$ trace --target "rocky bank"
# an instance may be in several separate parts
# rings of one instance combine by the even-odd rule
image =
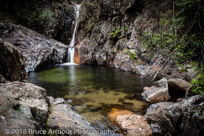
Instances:
[[[0,22],[0,47],[1,45],[0,52],[0,64],[1,62],[0,70],[0,74],[1,74],[7,79],[11,81],[22,80],[26,78],[26,73],[30,71],[34,71],[34,70],[49,66],[49,65],[58,64],[65,62],[67,59],[67,45],[64,44],[57,41],[53,39],[49,39],[42,35],[32,30],[22,26],[13,24],[9,24],[2,22]]]
[[[37,135],[34,133],[28,134],[29,130],[43,130],[49,132],[48,130],[60,130],[70,132],[67,134],[78,135],[89,136],[93,135],[94,136],[98,134],[95,132],[93,127],[77,113],[73,109],[69,104],[67,104],[65,100],[61,99],[55,99],[51,97],[47,97],[46,90],[42,88],[29,83],[15,82],[9,82],[0,85],[0,136],[13,135],[17,135],[21,136],[23,134],[17,130],[25,130],[25,135]],[[90,130],[92,133],[84,133],[79,131],[75,132],[75,130]],[[48,135],[53,135],[52,132]]]

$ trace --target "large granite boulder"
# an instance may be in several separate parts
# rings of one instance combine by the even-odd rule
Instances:
[[[45,67],[48,65],[54,64],[61,63],[66,60],[67,52],[67,46],[57,41],[52,39],[48,39],[44,36],[40,34],[25,27],[17,25],[12,24],[8,24],[0,22],[0,40],[2,41],[1,46],[5,46],[5,44],[11,48],[15,49],[15,50],[12,56],[16,56],[7,58],[8,54],[1,54],[1,59],[0,61],[4,62],[5,60],[5,63],[0,63],[6,65],[12,65],[14,68],[16,62],[19,66],[21,63],[25,63],[24,64],[21,69],[22,73],[24,69],[25,68],[27,72],[32,71],[33,71],[37,68],[40,68]],[[0,71],[3,73],[7,73],[7,71]],[[5,52],[5,49],[2,50],[1,52]],[[19,54],[18,56],[15,54]],[[19,60],[24,60],[22,61]]]
[[[48,101],[46,93],[46,90],[42,88],[29,83],[15,82],[9,82],[0,86],[0,94],[5,97],[7,98],[14,103],[16,103],[17,109],[21,109],[21,111],[25,111],[25,113],[31,117],[33,117],[37,122],[44,123],[46,122],[48,114]]]
[[[65,103],[65,100],[61,99],[63,98],[54,99],[51,97],[49,97],[51,103],[51,107],[49,111],[50,113],[48,118],[47,125],[50,129],[55,130],[60,130],[66,132],[66,134],[72,135],[87,136],[96,136],[98,135],[97,131],[95,131],[93,127],[91,127],[89,122],[83,119],[70,105]]]
[[[13,102],[15,101],[12,101],[9,99],[1,95],[0,96],[0,135],[3,136],[8,136],[12,135],[21,136],[24,134],[19,130],[26,130],[27,133],[29,129],[36,130],[38,126],[38,123],[34,120],[26,115],[28,115],[28,114],[21,111],[21,109],[17,109],[15,104]],[[26,132],[25,136],[27,136],[30,134],[27,134]]]
[[[44,124],[46,124],[48,113],[48,102],[46,94],[46,91],[42,88],[29,83],[15,82],[8,82],[0,85],[0,134],[1,136],[8,135],[15,135],[19,136],[26,135],[24,136],[31,135],[35,135],[34,132],[29,133],[29,130],[42,130],[45,128]]]

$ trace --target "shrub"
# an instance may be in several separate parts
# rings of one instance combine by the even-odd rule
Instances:
[[[192,80],[191,83],[194,87],[193,89],[193,93],[198,94],[200,94],[204,92],[204,72],[202,72],[198,74],[197,77]]]
[[[126,54],[129,55],[130,59],[133,60],[137,59],[138,58],[137,55],[129,50],[128,51],[127,49]]]
[[[116,28],[118,29],[112,29],[109,35],[110,35],[110,39],[117,40],[115,39],[120,39],[121,37],[121,31],[122,31],[121,27]]]
[[[39,19],[41,22],[42,23],[48,23],[49,25],[49,26],[53,24],[55,21],[53,10],[52,12],[50,9],[47,9],[43,10],[42,14],[39,15]]]

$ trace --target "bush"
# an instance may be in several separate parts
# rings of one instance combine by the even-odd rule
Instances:
[[[41,22],[41,23],[45,24],[43,23],[48,23],[48,26],[52,25],[55,21],[53,10],[52,12],[50,9],[46,9],[44,10],[43,10],[42,14],[39,15],[39,19]]]
[[[122,31],[121,27],[116,28],[118,29],[112,29],[109,35],[110,35],[110,39],[116,40],[121,38],[121,31]]]
[[[128,51],[127,49],[126,54],[129,55],[130,59],[133,60],[137,59],[138,58],[137,55],[129,50]]]
[[[200,72],[202,73],[198,74],[196,78],[192,80],[191,84],[194,86],[193,89],[193,93],[198,94],[200,94],[204,92],[204,72]]]

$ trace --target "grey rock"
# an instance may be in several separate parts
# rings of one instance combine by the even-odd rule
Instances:
[[[188,82],[184,80],[177,78],[173,78],[168,80],[168,85],[178,91],[184,92],[189,88],[191,87],[191,84]]]
[[[29,71],[33,71],[37,68],[41,68],[52,64],[59,64],[66,60],[67,48],[67,46],[57,41],[52,39],[48,39],[44,36],[23,26],[18,26],[13,24],[9,24],[1,23],[0,21],[0,29],[4,29],[1,31],[9,31],[5,34],[6,33],[1,33],[0,35],[0,39],[3,43],[7,43],[13,48],[19,52],[22,57],[23,62],[19,59],[17,60],[22,62],[18,64],[24,63],[26,71],[29,72]],[[7,57],[5,55],[1,58],[6,60],[4,61],[7,61]],[[12,62],[8,64],[12,64],[15,62]],[[11,31],[10,27],[12,27]],[[23,71],[22,68],[21,71]]]
[[[14,108],[14,105],[5,97],[0,93],[0,134],[1,136],[5,136],[12,135],[12,132],[15,133],[16,136],[20,136],[23,134],[21,134],[14,130],[26,130],[30,129],[35,130],[37,129],[38,123],[30,118],[25,114],[18,110]],[[30,134],[26,134],[25,136],[27,136]]]
[[[183,135],[194,136],[198,136],[202,135],[204,127],[204,114],[203,116],[204,105],[203,100],[204,102],[204,93],[199,95],[193,96],[187,99],[185,99],[180,102],[178,102],[165,108],[159,112],[158,112],[151,114],[146,114],[146,117],[148,121],[159,129],[159,131],[157,131],[158,134],[166,136],[173,135],[177,135],[181,136]]]
[[[64,104],[65,102],[66,101],[62,98],[56,98],[53,103],[54,104]]]
[[[66,104],[58,104],[56,105],[52,104],[52,106],[50,109],[50,113],[48,118],[47,125],[53,130],[68,130],[71,135],[89,136],[93,136],[98,135],[96,131],[95,131],[93,127],[91,127],[89,122],[85,120],[77,113],[72,109],[70,105]],[[90,133],[83,133],[83,131],[87,131],[85,130],[89,130]]]
[[[48,101],[46,97],[47,97],[45,89],[42,88],[29,83],[15,82],[10,82],[8,83],[3,84],[5,85],[0,86],[0,92],[3,96],[8,98],[12,100],[14,99],[19,102],[17,103],[20,105],[25,108],[23,109],[26,113],[26,115],[30,115],[29,111],[27,107],[28,107],[31,109],[33,116],[34,117],[36,121],[41,122],[41,123],[46,122],[48,113]]]
[[[5,41],[3,41],[0,37],[0,70],[0,74],[4,76],[4,78],[8,80],[13,81],[19,80],[20,81],[24,80],[27,76],[25,69],[25,65],[22,54],[18,51],[18,49],[11,44]],[[1,78],[1,82],[5,82],[5,81],[2,76]],[[1,27],[1,22],[0,25]]]
[[[159,113],[161,111],[171,105],[173,105],[173,102],[158,102],[160,103],[156,103],[151,105],[150,106],[147,110],[146,115],[155,114]]]
[[[156,87],[157,88],[153,88],[149,90],[142,93],[143,98],[148,102],[151,103],[155,103],[164,101],[168,101],[170,98],[168,91],[168,88]]]
[[[154,103],[168,101],[170,98],[168,90],[168,86],[167,81],[166,79],[162,79],[156,82],[156,83],[158,87],[152,86],[154,87],[145,87],[145,91],[142,94],[143,98],[148,102],[150,103]]]

